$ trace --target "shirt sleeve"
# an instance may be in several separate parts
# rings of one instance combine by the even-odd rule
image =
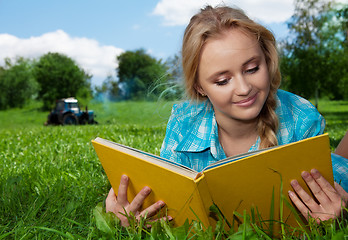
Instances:
[[[186,155],[184,153],[175,151],[176,148],[183,138],[183,134],[184,130],[182,126],[183,125],[178,118],[176,110],[177,106],[174,105],[172,111],[172,112],[167,124],[166,133],[161,147],[160,156],[174,162],[184,165],[188,167],[192,167],[190,162]]]
[[[348,192],[348,159],[345,158],[336,154],[332,153],[331,155],[333,171],[334,179],[335,183],[336,182],[342,186],[344,190]]]
[[[321,114],[315,109],[311,109],[311,111],[305,112],[305,116],[301,117],[300,116],[297,120],[295,129],[297,129],[296,134],[297,141],[312,137],[323,134],[325,127],[325,120]]]
[[[176,119],[173,113],[174,109],[174,107],[173,106],[172,113],[167,124],[166,133],[161,147],[160,156],[167,159],[176,162],[177,157],[176,159],[175,155],[176,153],[174,150],[178,144],[180,136],[180,132],[178,132],[178,124]]]
[[[278,90],[277,95],[277,105],[276,112],[278,116],[279,120],[279,128],[277,133],[278,143],[282,145],[298,141],[315,136],[320,135],[324,132],[325,126],[325,121],[322,115],[318,111],[313,104],[312,104],[307,100],[299,96],[289,92],[282,90]]]

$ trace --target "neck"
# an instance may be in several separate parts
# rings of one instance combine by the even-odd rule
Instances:
[[[257,135],[257,127],[258,119],[254,119],[249,121],[238,120],[229,118],[222,118],[218,116],[216,116],[216,120],[218,125],[219,133],[221,132],[223,134],[227,135],[231,138],[235,138],[238,139],[247,137],[251,135]]]
[[[250,148],[255,143],[258,136],[257,129],[257,119],[246,121],[238,120],[220,116],[216,116],[216,120],[218,125],[218,129],[219,139],[221,146],[222,146],[227,157],[247,152]]]

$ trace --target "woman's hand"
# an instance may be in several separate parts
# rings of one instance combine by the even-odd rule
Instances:
[[[342,209],[347,205],[348,195],[339,184],[335,182],[335,188],[333,188],[323,176],[316,169],[312,169],[310,173],[305,171],[300,174],[312,192],[317,201],[314,200],[299,184],[297,180],[291,181],[291,185],[296,193],[289,191],[289,196],[292,201],[301,213],[306,219],[308,221],[309,216],[315,219],[319,223],[326,220],[340,217]]]
[[[165,204],[162,200],[155,203],[147,208],[141,211],[141,207],[146,197],[150,194],[151,190],[149,187],[144,187],[136,196],[131,203],[128,202],[127,195],[127,191],[129,180],[128,176],[122,175],[118,191],[118,196],[115,195],[113,188],[111,188],[108,195],[106,199],[106,212],[111,212],[115,213],[117,217],[121,220],[121,225],[126,227],[130,225],[129,224],[127,217],[131,211],[138,221],[142,217],[151,217],[155,215],[161,208],[165,206]],[[171,220],[170,216],[166,217]]]

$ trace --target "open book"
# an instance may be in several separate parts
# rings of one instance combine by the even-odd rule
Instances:
[[[216,221],[209,211],[209,207],[215,204],[228,221],[232,223],[234,210],[241,213],[245,210],[250,213],[251,208],[257,209],[263,220],[273,219],[270,215],[272,196],[274,190],[274,219],[279,221],[281,178],[283,186],[283,193],[289,201],[287,193],[291,188],[290,183],[291,179],[297,179],[302,186],[308,190],[300,175],[302,171],[317,168],[329,182],[333,185],[333,178],[329,142],[328,134],[310,138],[297,142],[236,156],[219,161],[209,166],[201,172],[197,172],[191,169],[151,154],[100,138],[92,140],[93,145],[116,195],[122,173],[128,175],[130,179],[128,191],[128,200],[131,201],[144,186],[148,186],[153,190],[144,203],[143,208],[147,207],[156,201],[162,200],[166,203],[168,214],[174,218],[174,224],[178,226],[183,224],[186,219],[192,220],[198,218],[205,226],[214,225]],[[295,218],[289,208],[284,204],[283,216],[282,221],[292,226],[296,225]]]

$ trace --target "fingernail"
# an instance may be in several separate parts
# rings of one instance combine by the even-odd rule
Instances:
[[[151,188],[150,188],[147,186],[144,187],[144,192],[145,194],[149,194],[151,192]]]
[[[307,171],[303,171],[301,174],[302,178],[307,179],[310,175]]]
[[[165,203],[162,201],[158,201],[158,204],[161,208],[165,206]]]
[[[122,179],[126,181],[127,179],[128,181],[128,176],[126,175],[122,175]]]
[[[297,180],[292,180],[290,183],[293,187],[297,187],[295,186],[299,185]]]
[[[294,192],[293,192],[289,190],[288,193],[289,196],[292,197],[294,196]]]
[[[316,169],[311,169],[311,173],[313,174],[317,174],[318,172],[318,170]]]

